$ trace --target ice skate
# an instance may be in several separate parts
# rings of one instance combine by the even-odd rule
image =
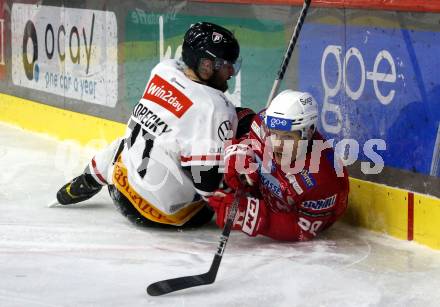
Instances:
[[[64,205],[68,205],[84,201],[92,197],[98,193],[102,189],[102,185],[99,184],[90,174],[84,173],[66,184],[57,192],[57,200],[59,204]]]

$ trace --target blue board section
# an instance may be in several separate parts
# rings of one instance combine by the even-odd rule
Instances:
[[[319,103],[321,112],[320,129],[328,138],[333,138],[338,141],[344,138],[356,139],[360,145],[359,159],[369,161],[363,152],[363,146],[368,139],[383,139],[387,145],[386,151],[377,151],[383,158],[386,166],[439,176],[439,168],[434,159],[440,155],[435,145],[439,129],[440,113],[440,40],[440,33],[400,29],[388,29],[353,26],[314,24],[306,24],[302,30],[299,48],[298,80],[300,89],[311,92]]]

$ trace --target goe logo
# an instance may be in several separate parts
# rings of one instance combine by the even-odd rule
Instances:
[[[269,129],[270,128],[280,130],[289,131],[291,127],[291,123],[292,121],[288,119],[279,118],[270,116],[267,116],[267,121]]]
[[[81,58],[86,58],[86,69],[85,74],[87,75],[89,71],[95,19],[95,14],[92,14],[90,31],[88,34],[83,27],[81,32],[75,24],[68,30],[62,23],[56,30],[50,22],[45,26],[44,41],[44,53],[48,61],[52,59],[56,53],[62,64],[66,59],[66,53],[64,46],[68,47],[70,61],[74,64],[81,64]],[[30,80],[34,80],[38,81],[40,68],[36,63],[39,57],[39,41],[35,25],[32,20],[28,20],[25,25],[22,46],[23,64],[26,77]],[[83,40],[85,56],[81,56],[82,50],[81,38]],[[31,49],[32,53],[31,59],[29,56]]]
[[[285,126],[287,125],[287,121],[286,120],[282,120],[277,118],[272,118],[271,121],[271,127],[275,127],[279,125]]]
[[[393,89],[386,92],[380,87],[380,83],[395,83],[397,79],[396,66],[393,57],[390,52],[386,50],[382,50],[377,53],[373,64],[372,71],[367,71],[365,62],[361,52],[358,48],[354,47],[349,48],[343,56],[342,51],[342,47],[337,45],[330,45],[325,48],[322,56],[321,65],[321,78],[324,91],[324,97],[321,120],[324,130],[329,133],[338,134],[342,128],[343,117],[339,106],[330,101],[341,92],[341,90],[345,92],[348,97],[355,101],[359,100],[364,92],[367,81],[371,81],[373,86],[375,95],[381,104],[386,105],[391,103],[395,95],[395,90]],[[353,76],[346,73],[350,62],[352,66],[355,61],[360,68],[360,79],[358,88],[353,88],[352,82]],[[337,73],[337,79],[334,85],[329,82],[328,77],[334,75],[334,71],[326,71],[326,66],[333,61],[336,61]],[[327,123],[326,112],[334,113],[337,120],[335,125]],[[388,68],[386,72],[380,72],[379,67],[383,61]]]

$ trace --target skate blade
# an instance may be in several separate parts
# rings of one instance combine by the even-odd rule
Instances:
[[[61,206],[57,200],[55,200],[53,201],[47,205],[48,208],[52,208],[54,207]]]

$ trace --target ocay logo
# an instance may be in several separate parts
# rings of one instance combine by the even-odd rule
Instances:
[[[44,28],[44,33],[38,33],[35,25],[32,20],[27,20],[24,30],[22,46],[23,65],[26,76],[30,81],[34,79],[38,81],[40,67],[36,64],[39,58],[39,43],[44,35],[44,54],[47,61],[51,61],[57,54],[60,63],[64,63],[66,59],[66,47],[68,46],[68,57],[72,64],[81,64],[81,58],[86,60],[85,76],[89,71],[94,29],[95,17],[94,12],[91,17],[91,25],[87,32],[85,27],[81,28],[74,25],[66,29],[65,24],[55,25],[48,23]],[[83,45],[81,43],[82,39]]]
[[[0,19],[0,65],[5,65],[4,56],[4,19]]]
[[[111,107],[116,105],[118,98],[118,69],[117,24],[115,12],[40,5],[33,5],[13,2],[11,14],[11,63],[12,81],[15,85],[56,95]]]

